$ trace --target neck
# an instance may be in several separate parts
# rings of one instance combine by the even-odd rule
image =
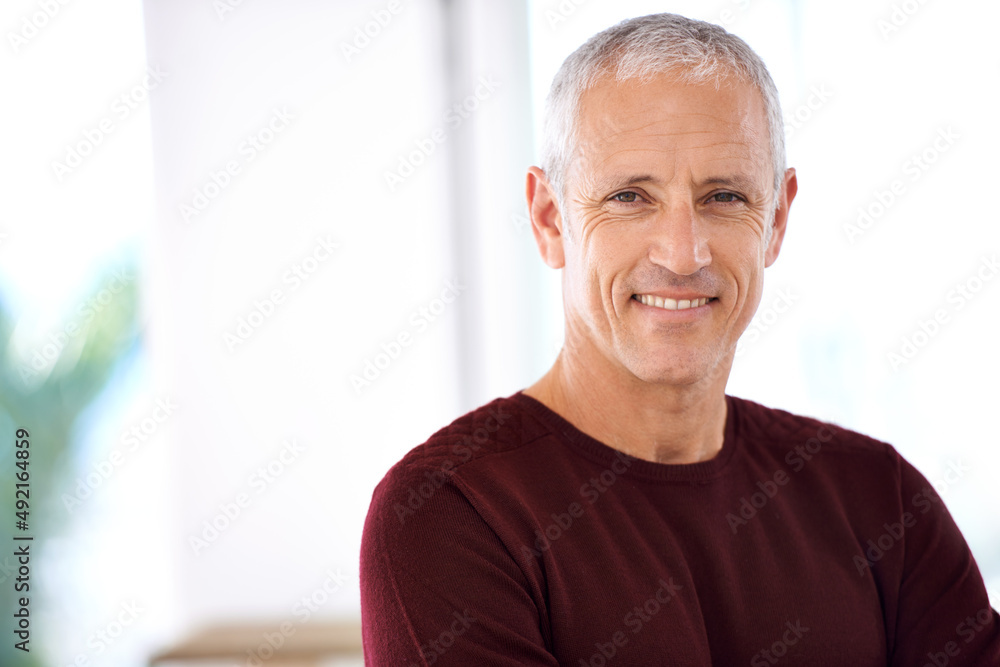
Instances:
[[[541,402],[588,435],[609,446],[634,457],[653,462],[678,464],[699,462],[713,458],[722,448],[726,418],[725,387],[733,357],[722,360],[711,376],[696,383],[681,386],[643,382],[630,373],[623,382],[621,369],[613,370],[599,364],[583,363],[564,347],[552,368],[536,383],[522,392]]]

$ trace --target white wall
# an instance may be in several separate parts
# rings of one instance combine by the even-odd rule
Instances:
[[[511,394],[532,374],[527,316],[513,312],[539,269],[524,261],[532,247],[509,218],[518,209],[530,148],[524,8],[470,2],[451,19],[429,3],[366,2],[244,3],[219,18],[207,2],[146,2],[149,60],[170,73],[171,83],[153,103],[153,129],[157,184],[154,277],[149,291],[155,312],[152,347],[157,382],[177,398],[173,471],[177,518],[172,540],[182,626],[220,619],[295,617],[295,603],[323,582],[329,570],[345,573],[348,582],[315,615],[358,615],[358,547],[373,487],[395,460],[459,414],[493,397],[498,385]],[[294,117],[258,155],[240,144],[269,124],[275,108]],[[326,237],[339,247],[315,262],[315,271],[302,283],[291,274]],[[244,342],[233,343],[241,318],[259,324]],[[304,451],[278,464],[285,439],[294,439]],[[253,475],[270,461],[282,473],[271,482]],[[446,50],[445,29],[463,34],[452,57]],[[401,335],[409,337],[397,356],[379,358]],[[414,172],[401,171],[400,161],[419,151]],[[231,524],[216,539],[203,523]],[[368,361],[385,366],[361,383]],[[370,42],[356,41],[358,28],[372,32]],[[224,514],[234,514],[241,493],[246,505],[232,521]],[[256,305],[276,290],[280,303]],[[523,35],[514,50],[504,41],[511,35]],[[234,176],[220,174],[232,161]]]

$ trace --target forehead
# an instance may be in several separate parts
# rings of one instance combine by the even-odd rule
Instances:
[[[682,161],[692,169],[722,170],[763,173],[769,177],[771,169],[768,122],[761,93],[750,84],[731,77],[699,83],[685,82],[666,72],[647,81],[629,80],[619,82],[609,77],[600,80],[580,97],[573,166],[588,173],[623,169],[649,169],[669,164],[675,167]]]

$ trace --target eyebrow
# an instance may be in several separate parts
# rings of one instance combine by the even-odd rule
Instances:
[[[754,180],[742,175],[736,174],[731,176],[724,176],[708,178],[696,184],[700,186],[713,185],[720,185],[748,192],[756,192],[760,188]]]
[[[594,184],[599,191],[606,191],[615,190],[636,185],[640,183],[651,183],[655,185],[660,184],[660,180],[651,175],[644,174],[630,176],[618,175],[613,175],[608,177],[595,180]]]
[[[633,186],[642,183],[661,184],[660,179],[648,174],[639,174],[630,176],[620,175],[614,175],[596,180],[594,184],[599,191],[609,191]],[[760,188],[753,179],[741,174],[735,174],[727,176],[714,176],[695,183],[696,186],[701,187],[712,185],[719,185],[747,192],[758,192]]]

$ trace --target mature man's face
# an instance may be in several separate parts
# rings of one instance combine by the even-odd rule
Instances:
[[[773,177],[767,120],[761,95],[750,85],[728,78],[717,91],[715,83],[687,84],[663,74],[647,83],[605,80],[583,94],[577,144],[566,178],[565,208],[556,217],[563,227],[555,254],[545,257],[550,264],[564,260],[564,302],[567,319],[567,342],[585,360],[596,355],[645,382],[685,385],[707,377],[721,363],[729,363],[738,338],[750,322],[761,297],[763,269],[775,260],[782,240],[787,206],[795,192],[794,171],[786,175],[784,204],[769,244],[764,243],[774,204]]]

